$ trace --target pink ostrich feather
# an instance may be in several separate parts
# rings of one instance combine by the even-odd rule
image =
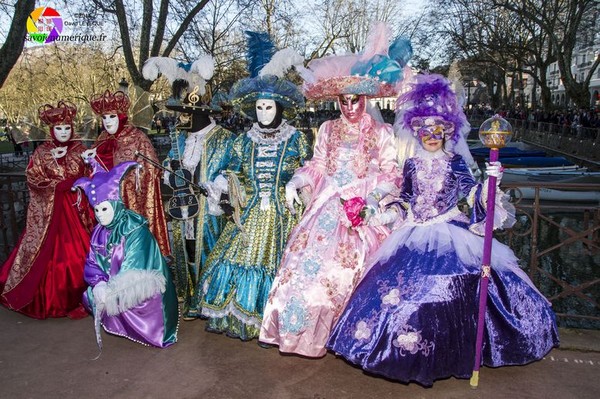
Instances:
[[[391,35],[391,31],[385,22],[378,21],[373,24],[369,32],[365,46],[360,59],[362,61],[370,59],[376,55],[388,55],[389,39]]]
[[[304,80],[308,82],[314,82],[334,77],[343,76],[349,76],[351,73],[351,69],[357,60],[357,56],[353,54],[337,56],[334,55],[312,60],[308,65],[308,73],[311,75],[309,79]]]

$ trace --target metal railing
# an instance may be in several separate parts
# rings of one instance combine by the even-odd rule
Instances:
[[[588,184],[534,182],[516,182],[502,184],[503,190],[513,192],[518,221],[514,228],[497,234],[498,238],[512,248],[520,259],[522,265],[541,292],[551,300],[556,313],[566,326],[600,329],[600,203],[563,202],[557,203],[544,199],[544,190],[552,189],[569,191],[574,197],[579,193],[600,192],[600,183]],[[25,210],[29,199],[23,172],[0,173],[0,263],[5,261],[16,244],[25,224]],[[536,194],[529,200],[521,199],[519,194],[525,189],[534,189]]]
[[[499,234],[499,238],[507,243],[515,252],[525,267],[531,279],[540,290],[553,304],[554,310],[565,326],[569,326],[600,329],[600,204],[597,200],[589,202],[577,202],[577,196],[600,192],[600,183],[520,182],[502,183],[502,189],[513,194],[518,223],[511,229]],[[568,193],[574,200],[559,202],[544,198],[548,195],[550,189]],[[533,199],[523,199],[522,195],[525,189],[533,190]]]

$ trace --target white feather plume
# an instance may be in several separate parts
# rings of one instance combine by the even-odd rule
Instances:
[[[274,75],[280,78],[282,78],[289,69],[293,66],[302,66],[305,59],[292,48],[286,48],[276,52],[268,63],[263,67],[259,73],[259,76],[270,75]]]
[[[177,79],[181,79],[188,80],[188,73],[182,68],[178,66],[178,61],[168,57],[150,57],[144,64],[142,71],[143,78],[153,81],[157,79],[160,74],[166,77],[171,84]]]
[[[389,39],[391,35],[391,31],[387,24],[380,21],[375,21],[372,25],[368,33],[367,40],[363,52],[361,56],[361,60],[367,60],[378,54],[383,55],[387,55],[388,53]]]
[[[458,62],[459,61],[454,61],[450,66],[448,74],[448,78],[451,82],[451,86],[457,97],[457,102],[460,107],[464,107],[466,100],[463,85],[463,79]]]
[[[193,62],[190,71],[192,73],[196,73],[201,76],[204,80],[208,80],[212,78],[214,73],[215,66],[213,57],[209,55],[204,55],[200,57],[200,58]]]
[[[214,61],[212,57],[208,55],[204,55],[197,60],[193,62],[189,69],[189,72],[182,68],[177,60],[167,57],[151,57],[145,63],[142,69],[142,74],[144,78],[153,81],[157,79],[160,74],[169,80],[170,85],[176,80],[180,79],[188,82],[189,87],[193,87],[198,86],[200,95],[205,94],[206,81],[212,77],[214,72]]]

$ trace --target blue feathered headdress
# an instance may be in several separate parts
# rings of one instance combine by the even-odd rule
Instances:
[[[276,49],[267,33],[246,31],[248,44],[247,59],[250,76],[235,83],[230,92],[232,103],[244,114],[251,118],[256,120],[255,105],[257,99],[273,99],[284,107],[286,117],[291,117],[297,109],[304,106],[304,98],[298,87],[290,81],[284,78],[285,73],[293,66],[302,65],[304,59],[293,50],[288,48],[275,52]]]

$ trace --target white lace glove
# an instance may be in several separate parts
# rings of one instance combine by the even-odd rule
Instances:
[[[502,178],[504,169],[499,161],[496,161],[492,162],[486,163],[486,175],[496,177],[497,181],[497,184],[499,184]]]
[[[99,306],[104,305],[106,301],[107,291],[107,283],[104,281],[102,281],[98,283],[92,288],[92,291],[96,305]]]
[[[373,216],[369,218],[368,223],[369,226],[377,226],[386,225],[393,222],[397,220],[399,216],[398,212],[394,208],[390,208],[384,212],[378,213]]]
[[[219,198],[222,193],[228,193],[228,187],[229,187],[227,178],[224,175],[220,174],[214,179],[213,186],[214,189],[219,191],[218,196],[219,196]]]
[[[379,207],[379,199],[377,199],[372,193],[368,195],[366,199],[366,206],[373,209],[374,211],[378,209]]]
[[[387,192],[378,188],[376,188],[371,192],[367,195],[366,202],[366,206],[368,209],[365,221],[366,223],[370,217],[376,213],[379,209],[379,204],[382,198]]]
[[[295,183],[292,178],[286,185],[285,188],[286,206],[289,210],[292,215],[295,215],[296,212],[294,208],[294,203],[302,204],[302,203],[298,195],[297,188]]]

